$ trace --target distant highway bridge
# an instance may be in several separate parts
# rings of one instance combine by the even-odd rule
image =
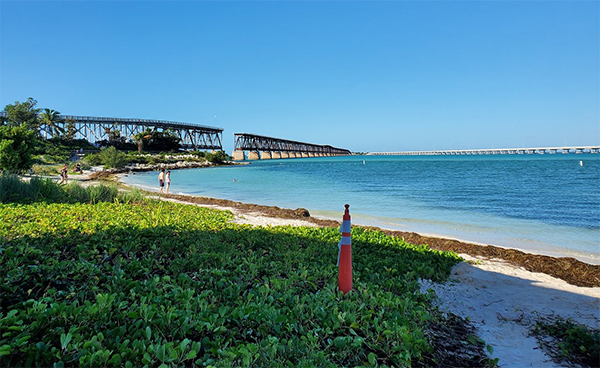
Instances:
[[[563,146],[561,147],[522,148],[494,149],[481,149],[459,150],[442,150],[420,151],[381,152],[371,152],[367,155],[499,155],[522,154],[583,154],[585,153],[596,154],[600,153],[600,146]]]
[[[329,156],[350,155],[351,151],[326,145],[319,145],[282,139],[244,133],[234,133],[235,139],[235,146],[232,155],[233,159],[239,161],[247,159],[250,160],[310,157],[322,157]],[[244,152],[247,151],[247,156]]]
[[[121,137],[133,142],[135,135],[147,130],[162,131],[170,130],[179,137],[182,148],[191,149],[203,149],[222,150],[222,135],[223,129],[195,124],[160,120],[125,118],[97,117],[85,116],[59,115],[60,121],[56,123],[56,128],[44,124],[40,125],[40,134],[45,138],[50,138],[57,134],[57,130],[66,131],[68,123],[72,123],[76,131],[75,139],[85,139],[91,143],[107,140],[109,132],[119,131]],[[6,112],[1,111],[0,118],[7,118]]]

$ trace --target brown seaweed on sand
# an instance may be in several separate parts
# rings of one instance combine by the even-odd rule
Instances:
[[[401,238],[412,244],[427,244],[430,248],[443,251],[450,251],[490,259],[500,259],[530,271],[544,273],[563,280],[572,285],[584,287],[600,287],[600,265],[592,265],[570,257],[556,257],[527,253],[522,251],[489,245],[482,245],[469,243],[456,240],[424,236],[416,233],[381,229],[370,227],[365,227],[382,231],[388,235]],[[215,205],[234,208],[244,213],[258,213],[264,216],[291,219],[301,219],[325,227],[337,227],[342,224],[338,221],[318,219],[310,216],[309,212],[304,209],[286,209],[274,206],[268,206],[242,203],[229,200],[179,195],[164,195],[164,197],[198,204]]]

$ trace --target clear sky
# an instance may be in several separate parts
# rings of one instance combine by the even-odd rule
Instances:
[[[328,2],[106,1],[0,1],[0,106],[34,97],[41,108],[49,107],[63,114],[160,119],[223,127],[223,146],[230,154],[234,144],[233,133],[250,133],[318,144],[327,144],[356,151],[396,151],[413,150],[528,147],[600,144],[600,1],[455,1]]]

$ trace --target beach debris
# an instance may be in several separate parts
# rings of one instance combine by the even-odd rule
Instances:
[[[304,208],[296,208],[298,209],[294,210],[294,215],[297,217],[310,217],[310,214],[308,210]]]
[[[496,303],[499,303],[505,300],[501,299],[496,301],[494,301],[483,305],[485,306],[486,306],[486,307]]]
[[[498,362],[498,358],[492,359],[490,351],[494,349],[485,343],[482,339],[477,336],[477,332],[473,324],[454,314],[450,313],[444,319],[443,323],[431,324],[426,331],[426,335],[433,348],[432,353],[424,357],[423,366],[434,367],[489,367],[496,366]],[[490,356],[485,353],[486,348]]]

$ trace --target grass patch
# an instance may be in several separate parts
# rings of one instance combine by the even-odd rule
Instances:
[[[0,177],[0,203],[14,203],[29,204],[37,202],[58,203],[89,203],[93,204],[101,202],[113,202],[117,200],[128,202],[145,200],[140,191],[125,192],[120,195],[116,184],[106,185],[98,185],[83,187],[79,184],[74,182],[64,185],[57,184],[54,180],[47,178],[33,177],[27,182],[20,179],[17,175],[4,173]]]
[[[18,176],[13,174],[3,173],[0,177],[0,203],[32,203],[37,201],[60,202],[68,201],[66,195],[62,188],[50,179],[34,177],[28,182],[22,181]]]
[[[44,165],[40,164],[34,164],[32,168],[35,175],[50,176],[54,176],[59,177],[60,171],[62,167],[62,165],[58,164],[48,164]]]

